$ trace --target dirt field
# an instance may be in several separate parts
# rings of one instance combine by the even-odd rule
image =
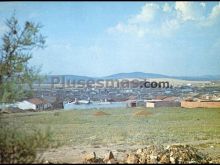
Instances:
[[[44,159],[53,162],[59,162],[74,163],[81,162],[82,155],[86,152],[95,151],[98,155],[103,156],[107,151],[111,150],[118,159],[123,156],[126,151],[139,148],[142,148],[147,145],[156,144],[161,144],[166,145],[179,143],[192,145],[205,153],[208,153],[212,158],[220,160],[220,109],[195,109],[173,108],[158,108],[154,109],[136,108],[128,108],[130,109],[80,110],[64,111],[64,110],[44,112],[39,112],[35,113],[31,112],[27,113],[3,114],[0,119],[0,122],[9,122],[13,126],[26,131],[30,131],[36,128],[44,130],[49,127],[53,135],[53,141],[50,143],[55,143],[59,142],[59,147],[45,151],[44,154]]]

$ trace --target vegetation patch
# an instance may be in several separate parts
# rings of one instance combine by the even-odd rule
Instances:
[[[21,163],[40,163],[43,161],[40,155],[37,155],[38,151],[43,150],[50,147],[49,140],[50,142],[51,136],[51,132],[48,130],[44,132],[37,130],[31,133],[14,127],[1,125],[0,130],[0,164],[4,164],[10,163],[8,164]]]

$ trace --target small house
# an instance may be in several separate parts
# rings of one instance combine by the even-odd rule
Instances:
[[[18,103],[18,108],[24,110],[32,109],[35,110],[43,110],[51,108],[52,105],[46,100],[41,98],[33,98],[31,99],[25,100],[21,102]]]

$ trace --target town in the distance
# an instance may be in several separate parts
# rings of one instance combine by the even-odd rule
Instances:
[[[1,104],[2,109],[7,109],[7,111],[11,110],[12,112],[25,111],[36,111],[62,109],[66,110],[71,109],[89,109],[118,108],[141,107],[151,108],[160,107],[173,107],[196,108],[215,108],[220,107],[220,81],[218,80],[218,76],[188,77],[171,77],[163,75],[138,72],[132,73],[124,73],[112,75],[101,79],[87,77],[70,75],[50,75],[45,77],[44,81],[40,84],[35,83],[34,85],[33,96],[12,104]],[[136,82],[145,82],[149,82],[149,86],[133,86],[131,85],[117,86],[117,83],[138,81]],[[84,87],[79,85],[84,79]],[[165,86],[158,86],[161,82]],[[86,82],[88,86],[88,81],[91,85],[86,87]],[[95,85],[99,81],[100,86]],[[165,83],[169,83],[167,87]],[[73,87],[73,82],[75,83]]]

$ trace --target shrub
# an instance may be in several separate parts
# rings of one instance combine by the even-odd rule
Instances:
[[[11,164],[16,163],[40,163],[44,160],[41,160],[41,156],[37,154],[38,150],[41,149],[45,149],[49,147],[49,142],[51,138],[51,134],[49,130],[47,130],[44,132],[37,130],[35,130],[31,133],[20,129],[8,126],[5,126],[1,125],[0,128],[0,164],[9,163]]]

